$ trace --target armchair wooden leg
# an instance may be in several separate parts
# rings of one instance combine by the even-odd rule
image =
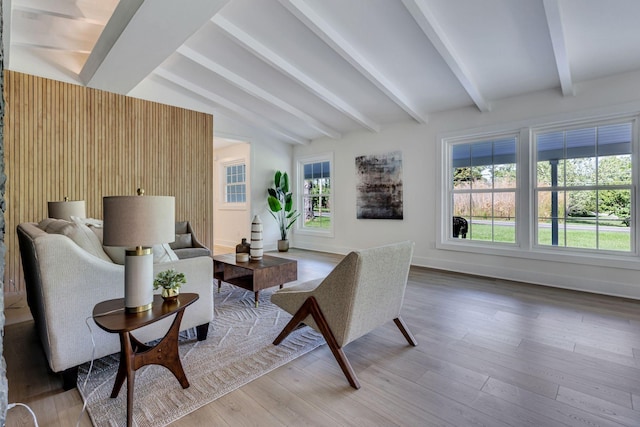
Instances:
[[[394,322],[400,330],[410,345],[415,346],[419,345],[418,344],[416,340],[412,334],[409,330],[407,326],[404,322],[399,316],[398,318],[394,319]]]
[[[354,371],[342,349],[337,342],[324,316],[316,299],[312,296],[307,299],[294,315],[293,317],[274,341],[274,345],[280,344],[307,316],[311,315],[321,332],[335,358],[351,386],[357,390],[361,387]]]
[[[297,328],[310,313],[307,308],[307,303],[305,302],[298,310],[276,338],[273,343],[274,345],[278,345],[292,332]]]

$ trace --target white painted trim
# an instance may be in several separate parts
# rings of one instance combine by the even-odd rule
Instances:
[[[299,207],[303,206],[303,194],[302,185],[304,173],[302,166],[303,163],[309,163],[330,161],[330,172],[331,186],[332,190],[329,194],[329,202],[332,209],[332,215],[335,210],[334,199],[335,173],[334,152],[327,152],[312,155],[295,157],[294,162],[296,197],[296,202]],[[294,227],[296,234],[320,237],[334,237],[335,219],[332,217],[329,230],[312,229],[303,227],[304,221],[304,212],[300,209],[297,210],[301,213],[301,218],[299,218]]]
[[[449,167],[451,163],[449,145],[454,142],[479,140],[509,135],[516,132],[505,131],[503,126],[495,126],[467,131],[459,131],[438,135],[439,179],[440,207],[437,211],[437,222],[440,226],[435,245],[437,249],[546,261],[561,262],[572,264],[619,268],[631,270],[640,270],[639,249],[636,243],[640,237],[640,227],[635,226],[640,220],[640,212],[638,212],[637,192],[640,169],[637,165],[640,151],[638,124],[639,112],[619,114],[608,114],[602,117],[582,117],[576,120],[556,120],[549,124],[543,124],[520,128],[517,149],[517,160],[524,162],[518,168],[518,178],[520,183],[517,190],[518,197],[516,211],[517,233],[515,245],[466,240],[457,242],[449,237],[451,233],[451,224],[445,224],[443,219],[449,217],[450,208]],[[536,204],[532,202],[533,184],[535,180],[535,168],[531,167],[531,162],[535,160],[533,138],[536,132],[585,126],[624,122],[633,121],[633,136],[632,147],[634,167],[633,184],[634,188],[632,200],[635,215],[632,221],[632,251],[628,253],[610,252],[599,250],[583,250],[572,248],[555,248],[535,245],[535,228],[531,223],[531,218],[537,218]]]
[[[547,286],[578,291],[581,291],[626,298],[640,299],[640,287],[627,283],[607,281],[606,290],[603,290],[603,281],[599,279],[592,279],[581,276],[574,276],[570,275],[562,276],[552,273],[548,273],[542,270],[534,274],[515,268],[508,268],[508,261],[502,266],[479,264],[473,264],[468,262],[462,263],[456,262],[455,258],[448,260],[438,259],[437,263],[426,257],[413,256],[412,265],[464,273],[511,281],[519,281],[529,284]]]

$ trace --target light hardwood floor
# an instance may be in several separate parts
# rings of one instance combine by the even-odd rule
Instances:
[[[269,373],[172,424],[176,426],[216,425],[299,426],[303,425],[346,426],[640,426],[640,302],[412,267],[405,297],[403,318],[419,342],[418,347],[410,347],[392,322],[348,345],[345,350],[363,386],[358,392],[349,386],[327,347],[323,346]],[[5,353],[9,383],[9,402],[26,402],[36,413],[41,426],[74,426],[83,404],[76,389],[63,393],[59,377],[48,372],[31,321],[7,326],[5,333]],[[334,255],[292,249],[286,256],[298,259],[300,280],[326,275],[342,257]],[[8,412],[7,426],[30,425],[28,411],[18,407]],[[79,425],[92,425],[85,413]]]

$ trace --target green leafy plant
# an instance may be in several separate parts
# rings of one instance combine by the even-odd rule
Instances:
[[[287,172],[276,171],[274,178],[275,188],[268,188],[268,203],[271,214],[278,224],[281,236],[281,240],[287,240],[287,232],[295,222],[300,215],[300,213],[293,209],[293,199],[292,192],[289,191],[289,178]]]
[[[153,283],[155,291],[159,288],[175,290],[179,289],[182,285],[186,284],[186,279],[184,273],[179,273],[174,269],[168,269],[170,270],[163,271],[157,274],[156,278]]]

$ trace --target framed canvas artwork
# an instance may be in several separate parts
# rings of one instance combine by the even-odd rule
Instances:
[[[402,169],[402,151],[396,151],[378,155],[356,156],[356,197],[357,219],[403,219],[403,192]]]

